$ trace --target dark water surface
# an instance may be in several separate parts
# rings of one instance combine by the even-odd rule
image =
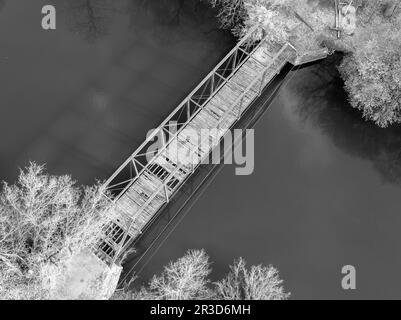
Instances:
[[[23,166],[30,160],[46,163],[50,172],[71,174],[82,183],[92,183],[95,178],[107,178],[135,149],[143,140],[148,130],[159,124],[163,119],[232,47],[234,41],[228,32],[219,31],[213,12],[195,0],[189,1],[170,0],[160,1],[122,0],[0,0],[0,179],[12,180],[16,177],[18,166]],[[57,30],[45,32],[41,27],[41,9],[44,4],[54,4],[57,10]]]
[[[332,61],[290,73],[292,80],[283,87],[265,115],[255,127],[255,171],[251,176],[235,177],[234,166],[227,165],[166,240],[162,244],[140,274],[144,280],[162,270],[162,265],[183,255],[188,248],[205,248],[213,261],[213,281],[221,278],[228,270],[228,266],[235,258],[242,256],[251,264],[272,264],[278,268],[293,298],[333,299],[368,298],[400,298],[401,277],[399,273],[401,266],[401,198],[400,194],[401,164],[401,127],[396,127],[383,130],[361,120],[360,114],[349,107]],[[357,273],[357,291],[344,291],[341,287],[342,267],[349,264],[355,266]]]
[[[213,279],[221,278],[234,258],[242,256],[251,264],[273,264],[279,269],[287,289],[297,298],[401,298],[401,235],[401,188],[401,129],[396,127],[383,130],[361,120],[360,114],[350,109],[333,68],[323,64],[299,70],[288,85],[283,87],[268,111],[255,127],[255,173],[249,176],[235,176],[233,166],[226,166],[150,261],[140,275],[145,279],[162,270],[162,265],[183,255],[188,248],[205,248],[213,261]],[[233,40],[227,33],[218,31],[212,12],[194,1],[86,0],[57,1],[25,0],[0,0],[0,178],[12,181],[17,173],[17,168],[32,160],[46,162],[50,173],[70,173],[82,183],[90,183],[96,178],[106,178],[135,148],[145,137],[146,131],[160,122],[219,60],[233,44]],[[40,27],[41,5],[54,3],[58,11],[57,31],[44,32]],[[357,270],[357,290],[353,292],[341,290],[341,266],[353,264]]]

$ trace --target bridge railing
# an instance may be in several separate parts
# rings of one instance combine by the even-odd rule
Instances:
[[[154,160],[207,103],[224,85],[228,80],[242,65],[252,54],[260,43],[255,45],[251,40],[253,35],[257,31],[258,25],[251,29],[225,57],[221,61],[199,84],[163,122],[147,136],[145,140],[135,151],[112,175],[105,183],[107,196],[110,200],[115,201],[125,192],[140,174],[150,166]],[[162,142],[163,146],[154,151],[150,151],[157,140]],[[174,124],[176,130],[173,133],[170,129],[171,124]],[[262,42],[266,39],[262,39]]]
[[[99,251],[109,263],[114,263],[124,249],[143,230],[143,226],[136,221],[143,211],[148,212],[154,204],[154,199],[159,196],[166,204],[175,193],[191,174],[188,168],[188,158],[189,156],[193,172],[209,153],[199,155],[199,148],[204,145],[203,139],[197,146],[191,147],[185,144],[188,156],[183,160],[174,159],[175,165],[165,172],[157,185],[145,202],[133,212],[129,212],[120,206],[117,201],[135,182],[139,177],[150,173],[154,174],[153,169],[163,157],[162,155],[172,143],[179,143],[180,134],[194,118],[208,103],[242,66],[246,62],[251,59],[259,65],[257,74],[246,88],[237,88],[242,91],[237,99],[231,103],[225,112],[214,125],[219,131],[218,140],[229,130],[226,123],[232,123],[232,111],[236,110],[237,120],[249,105],[242,106],[244,98],[251,88],[257,87],[256,91],[260,93],[265,84],[266,75],[269,79],[281,70],[284,63],[293,61],[296,50],[291,44],[287,43],[282,46],[276,47],[267,40],[267,35],[255,44],[251,38],[259,26],[255,25],[221,61],[162,123],[148,135],[146,139],[135,151],[113,174],[105,183],[105,196],[117,205],[121,214],[120,218],[105,225],[103,235],[99,237],[100,244],[106,246]],[[260,61],[260,55],[256,60],[254,53],[262,46],[269,48],[270,58]],[[171,180],[178,183],[171,184]],[[182,178],[176,179],[180,174]],[[219,142],[214,140],[214,144]]]
[[[200,141],[199,145],[188,149],[188,154],[185,159],[191,159],[192,165],[192,172],[198,167],[209,154],[212,149],[218,144],[220,140],[230,128],[225,123],[232,124],[236,122],[250,104],[246,105],[242,108],[242,101],[245,95],[252,89],[257,89],[271,80],[274,75],[278,73],[286,62],[289,61],[293,52],[291,44],[285,44],[279,51],[269,64],[265,66],[262,70],[243,91],[221,117],[216,124],[217,128],[221,128],[219,135],[214,144],[210,146],[210,150],[201,156],[198,153],[198,147],[205,143],[209,144],[209,136],[204,136]],[[171,198],[177,192],[191,174],[189,172],[185,178],[172,188],[168,183],[179,171],[189,164],[185,161],[177,161],[177,167],[164,178],[142,206],[135,212],[133,212],[124,237],[120,242],[121,244],[113,255],[113,262],[118,258],[125,249],[134,239],[130,238],[128,242],[127,239],[130,234],[131,228],[135,228],[135,221],[145,209],[146,211],[157,195],[165,196],[165,203],[169,202],[168,193],[163,191],[169,186]],[[238,107],[238,115],[234,121],[232,118],[233,110]],[[175,136],[173,139],[177,144],[179,137]]]

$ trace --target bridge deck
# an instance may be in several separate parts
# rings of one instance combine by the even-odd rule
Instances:
[[[269,83],[288,61],[294,61],[295,51],[291,45],[275,46],[262,39],[257,46],[247,44],[246,38],[250,33],[240,42],[171,115],[119,169],[107,182],[109,193],[108,195],[115,204],[110,215],[114,217],[106,227],[95,248],[95,253],[104,261],[112,264],[129,243],[137,238],[148,223],[171,198],[184,182],[210,153],[241,115],[260,94],[263,88]],[[149,148],[157,137],[161,137],[163,144],[155,151],[149,152]]]

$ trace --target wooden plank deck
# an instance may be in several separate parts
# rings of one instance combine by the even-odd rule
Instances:
[[[261,46],[256,48],[233,74],[226,78],[223,86],[209,98],[196,114],[167,146],[140,173],[118,198],[115,202],[114,210],[117,217],[105,228],[103,237],[95,247],[95,252],[97,256],[109,263],[113,261],[126,244],[136,239],[158,212],[169,200],[202,161],[213,149],[241,115],[260,94],[262,89],[278,74],[284,65],[294,57],[294,48],[287,44],[281,47],[273,46]]]

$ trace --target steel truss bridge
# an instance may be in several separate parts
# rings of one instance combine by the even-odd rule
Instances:
[[[326,48],[299,56],[294,46],[288,42],[282,45],[269,41],[267,35],[257,42],[254,41],[256,34],[261,34],[257,26],[250,30],[222,60],[146,139],[135,151],[114,173],[106,182],[104,195],[112,202],[109,223],[105,224],[97,242],[93,246],[93,252],[102,260],[109,265],[117,262],[132,242],[137,239],[163,206],[168,203],[179,189],[219,143],[222,138],[238,120],[271,81],[287,63],[298,65],[325,58],[328,53]],[[155,149],[155,140],[159,142]],[[206,128],[208,134],[204,134]]]

